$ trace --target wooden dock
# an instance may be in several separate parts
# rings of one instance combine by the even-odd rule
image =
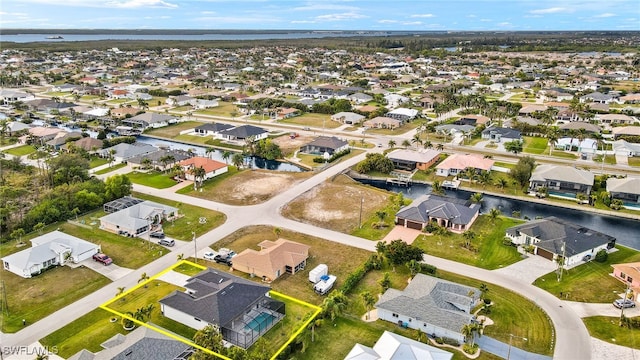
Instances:
[[[461,181],[459,180],[454,180],[448,181],[450,180],[446,180],[442,182],[441,186],[443,189],[452,190],[457,190],[459,187],[461,183]]]

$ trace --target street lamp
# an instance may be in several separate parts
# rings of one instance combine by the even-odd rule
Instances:
[[[194,231],[192,231],[192,238],[194,245],[194,257],[196,265],[197,263],[197,258],[198,260],[197,254],[197,250],[196,235]]]
[[[510,359],[510,355],[512,343],[512,339],[515,338],[513,337],[521,339],[525,341],[528,341],[528,339],[524,337],[516,336],[518,335],[509,334],[509,345],[508,349],[507,358],[505,359],[509,360]]]
[[[359,228],[363,227],[362,226],[362,213],[363,209],[364,197],[361,197],[361,202],[359,216]]]

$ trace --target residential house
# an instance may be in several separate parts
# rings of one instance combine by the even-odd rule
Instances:
[[[423,230],[428,223],[433,222],[453,232],[461,233],[469,229],[478,217],[480,208],[479,204],[472,204],[469,200],[465,200],[429,194],[425,194],[415,199],[411,204],[400,209],[395,216],[395,224],[405,227],[419,230]]]
[[[131,144],[125,143],[120,143],[100,151],[100,155],[103,157],[108,158],[112,155],[113,150],[113,162],[118,163],[125,162],[132,158],[136,156],[147,154],[154,152],[158,150],[157,148],[149,144],[134,142],[136,143]]]
[[[628,177],[624,178],[608,178],[606,181],[606,190],[610,195],[612,199],[619,199],[623,201],[625,205],[635,205],[636,208],[640,209],[640,178],[636,177]]]
[[[95,153],[102,149],[103,145],[103,141],[101,140],[89,137],[84,137],[72,143],[76,147],[84,150],[90,153]],[[67,143],[62,148],[66,150],[71,143]]]
[[[25,143],[38,144],[42,146],[47,142],[53,139],[60,133],[66,133],[66,132],[56,127],[44,127],[36,126],[28,129],[28,134],[24,135],[19,138],[19,143]]]
[[[209,325],[219,330],[224,340],[245,349],[250,346],[284,317],[285,313],[284,304],[269,297],[270,287],[208,268],[188,280],[184,286],[186,292],[176,291],[159,300],[162,314],[168,318],[195,329],[199,330]]]
[[[61,131],[56,134],[54,138],[50,140],[45,143],[47,146],[52,148],[56,150],[60,150],[66,143],[71,141],[75,141],[82,138],[82,134],[79,132],[69,132]]]
[[[4,89],[0,89],[0,104],[8,104],[19,101],[23,102],[35,99],[35,97],[33,94],[21,91],[20,90],[6,89],[2,88]]]
[[[233,262],[232,269],[260,277],[267,281],[271,281],[277,279],[286,273],[292,275],[304,269],[309,255],[310,246],[281,238],[275,241],[265,240],[258,244],[259,251],[252,249],[246,249],[240,253],[233,257]]]
[[[434,150],[418,151],[401,149],[397,149],[390,152],[385,156],[392,161],[395,169],[408,171],[419,170],[426,170],[439,160],[441,152]]]
[[[224,163],[210,159],[209,158],[196,156],[180,161],[179,164],[183,169],[185,173],[185,179],[192,181],[196,181],[193,172],[194,168],[202,167],[205,171],[205,175],[202,181],[209,179],[227,172],[228,170],[228,165]]]
[[[495,161],[478,154],[452,154],[436,166],[436,175],[443,176],[457,175],[467,168],[473,168],[476,172],[485,171],[490,171]]]
[[[478,115],[468,114],[470,115],[465,115],[461,116],[461,118],[455,121],[454,124],[461,125],[468,125],[472,126],[483,125],[487,124],[490,120],[490,118],[482,115]]]
[[[594,258],[598,251],[611,249],[615,247],[616,238],[585,227],[554,217],[548,217],[543,219],[533,220],[521,225],[514,226],[506,230],[506,235],[515,245],[529,246],[533,247],[533,253],[552,261],[557,261],[559,257],[564,257],[562,267],[571,267]]]
[[[622,136],[636,136],[640,137],[640,126],[622,126],[618,127],[613,127],[611,131],[614,137],[614,139],[617,139]]]
[[[571,151],[575,148],[578,152],[583,153],[595,153],[597,149],[597,142],[595,139],[587,138],[581,141],[577,138],[564,137],[557,140],[557,141],[554,147],[565,151]]]
[[[102,350],[95,353],[88,350],[84,349],[70,357],[69,360],[148,360],[169,359],[178,360],[187,359],[193,354],[194,350],[191,346],[186,344],[187,338],[184,343],[147,327],[141,326],[125,335],[118,333],[101,344]]]
[[[137,202],[137,203],[126,201],[127,206],[119,210],[110,213],[100,218],[100,228],[104,230],[124,235],[135,237],[147,232],[151,232],[161,227],[162,222],[176,218],[178,215],[178,209],[174,207],[169,206],[150,201]],[[117,207],[113,201],[104,205],[105,209],[116,209]],[[120,200],[116,200],[119,204],[124,203]]]
[[[612,272],[613,277],[617,279],[627,286],[631,292],[634,300],[636,301],[640,301],[640,262],[632,262],[634,263],[613,264],[613,274]]]
[[[134,167],[145,167],[147,160],[150,161],[148,165],[152,168],[159,169],[163,171],[168,170],[173,164],[192,157],[193,155],[187,151],[174,149],[159,149],[149,153],[137,155],[132,157],[127,160],[128,164]]]
[[[121,108],[117,108],[111,109],[111,116],[112,116],[116,118],[126,118],[124,117],[129,116],[131,117],[136,115],[140,110],[140,109],[135,108],[131,107],[119,107]]]
[[[177,107],[178,106],[191,106],[193,102],[195,102],[196,99],[190,96],[186,95],[181,95],[177,96],[171,96],[166,100],[166,104]]]
[[[640,93],[631,93],[633,94],[628,94],[624,96],[621,96],[619,100],[623,103],[628,104],[640,104]]]
[[[385,331],[371,348],[364,345],[357,343],[343,360],[452,360],[453,354],[435,347],[388,331]]]
[[[22,122],[16,121],[10,121],[6,123],[6,130],[9,136],[15,136],[20,134],[27,133],[30,128],[31,128],[29,125]]]
[[[638,122],[634,117],[628,115],[622,114],[602,114],[595,117],[601,124],[605,124],[612,125],[610,124],[630,125],[634,124]]]
[[[613,142],[612,141],[613,149],[616,155],[628,156],[629,157],[640,156],[640,144],[635,143],[631,143],[624,140],[618,140]]]
[[[149,112],[150,113],[143,113],[130,118],[126,118],[121,121],[124,126],[129,126],[133,128],[139,128],[143,129],[152,128],[158,128],[166,126],[173,123],[177,122],[177,118],[171,115],[161,114]]]
[[[408,97],[393,93],[389,93],[385,95],[384,96],[384,97],[387,103],[388,107],[392,108],[396,108],[400,105],[409,101]]]
[[[559,128],[563,133],[567,134],[571,133],[572,130],[577,131],[583,131],[587,133],[597,133],[597,134],[601,133],[601,128],[598,126],[590,123],[584,122],[571,122],[569,123],[562,124]]]
[[[614,95],[599,93],[601,92],[593,92],[580,97],[579,100],[582,103],[593,103],[608,104],[612,103],[615,99]]]
[[[4,270],[9,271],[24,278],[29,278],[37,275],[49,268],[70,262],[77,263],[92,258],[92,256],[100,251],[100,246],[59,231],[55,231],[39,236],[31,240],[32,247],[2,258]]]
[[[478,289],[418,273],[411,281],[404,290],[389,289],[383,294],[375,305],[379,319],[387,321],[409,328],[418,330],[435,337],[447,337],[463,343],[465,338],[461,333],[462,327],[475,322],[475,318],[471,311],[479,302],[480,293]]]
[[[399,120],[387,117],[378,116],[372,119],[368,120],[364,122],[364,126],[367,128],[392,129],[396,129],[403,125],[403,122]]]
[[[331,116],[331,120],[339,122],[343,124],[346,124],[353,125],[361,123],[366,117],[362,115],[356,113],[350,112],[340,112]]]
[[[522,136],[520,131],[515,129],[508,128],[494,127],[489,127],[482,131],[482,139],[489,140],[497,143],[504,142],[508,142],[516,140],[520,141],[522,140]]]
[[[215,138],[219,136],[220,132],[233,128],[235,126],[221,123],[205,123],[194,128],[194,134],[202,136],[212,136]]]
[[[334,137],[322,136],[317,137],[317,138],[301,147],[300,152],[309,154],[320,155],[326,158],[330,158],[333,154],[348,150],[349,149],[349,145],[348,141]]]
[[[414,109],[404,108],[395,108],[397,109],[392,110],[385,114],[386,117],[398,120],[402,122],[402,123],[407,122],[414,119],[418,114],[418,110]]]
[[[301,112],[299,109],[295,108],[281,108],[277,113],[277,119],[286,119],[294,117],[299,116]]]
[[[576,197],[578,193],[582,193],[588,197],[594,182],[594,174],[587,170],[578,169],[572,166],[544,164],[536,167],[533,171],[529,183],[529,191],[535,192],[540,188],[546,188],[549,196],[566,197]]]
[[[242,141],[252,139],[253,141],[257,141],[268,137],[268,131],[262,128],[250,125],[244,125],[236,127],[225,130],[219,132],[219,136],[224,140],[233,141]]]
[[[524,117],[528,117],[532,116],[533,113],[539,112],[543,112],[548,109],[548,106],[544,105],[537,105],[531,104],[533,105],[528,105],[524,106],[519,110],[518,115]]]
[[[369,95],[362,93],[355,93],[348,96],[347,95],[347,99],[353,103],[358,105],[366,103],[373,100],[373,97]]]

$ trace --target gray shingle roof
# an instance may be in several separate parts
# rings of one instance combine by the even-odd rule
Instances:
[[[206,123],[194,128],[197,130],[210,131],[214,132],[218,132],[232,128],[234,127],[231,125],[219,123]]]
[[[422,274],[417,274],[404,290],[389,289],[381,296],[375,307],[399,314],[446,329],[459,332],[464,325],[469,323],[473,317],[470,313],[472,306],[479,297],[480,290]]]
[[[553,217],[548,217],[543,219],[535,220],[507,229],[507,233],[515,235],[519,233],[525,234],[540,240],[536,245],[555,254],[562,254],[562,245],[566,244],[565,255],[569,257],[611,242],[617,240],[613,237],[588,228]]]
[[[249,125],[241,126],[225,130],[220,132],[221,134],[231,136],[242,139],[263,134],[268,131],[264,129],[259,127]]]
[[[594,174],[587,170],[578,169],[571,166],[553,165],[546,164],[544,165],[540,165],[535,168],[529,181],[540,181],[544,182],[550,180],[565,182],[569,182],[579,184],[590,185],[594,185]]]
[[[479,211],[480,207],[476,204],[470,204],[469,201],[453,198],[437,196],[438,195],[427,194],[415,199],[412,204],[401,209],[396,215],[396,217],[423,223],[428,222],[429,217],[434,217],[448,220],[455,224],[468,224]]]
[[[192,294],[176,291],[160,300],[160,303],[207,322],[224,327],[230,322],[244,313],[247,308],[264,296],[271,289],[267,286],[261,285],[247,280],[211,269],[207,269],[192,278],[188,279],[185,286]]]
[[[640,194],[640,178],[631,177],[623,178],[622,179],[610,178],[606,180],[606,188],[607,192],[612,192],[634,194]]]

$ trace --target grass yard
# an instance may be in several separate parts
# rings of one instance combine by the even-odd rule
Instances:
[[[282,301],[285,305],[285,312],[286,316],[265,334],[261,337],[265,340],[268,355],[274,354],[291,336],[294,332],[300,329],[305,320],[309,318],[316,310],[310,307],[300,304],[277,295],[278,294],[270,293],[271,298],[275,300]],[[296,293],[282,293],[288,296],[296,297]]]
[[[26,320],[28,324],[32,324],[52,313],[92,293],[110,283],[109,279],[86,267],[80,267],[75,269],[65,266],[61,266],[46,271],[39,275],[32,278],[26,279],[2,269],[0,273],[6,291],[8,311],[9,315],[0,314],[0,323],[2,323],[2,332],[9,333],[17,332],[23,328],[22,319]]]
[[[103,309],[97,308],[67,325],[41,339],[40,343],[45,346],[51,347],[56,346],[58,349],[58,355],[64,358],[68,358],[83,349],[86,349],[93,352],[97,352],[104,349],[99,345],[119,333],[124,335],[128,332],[122,328],[120,321],[111,322],[110,319],[114,318],[113,314]]]
[[[548,142],[546,138],[536,137],[530,137],[526,136],[523,137],[524,141],[523,152],[526,153],[536,154],[540,154],[544,153],[547,148],[547,144]]]
[[[148,200],[178,208],[178,213],[183,216],[170,223],[163,224],[163,231],[170,237],[180,240],[188,241],[192,240],[192,231],[195,232],[196,236],[200,236],[223,224],[226,220],[226,216],[222,213],[211,209],[207,209],[189,204],[179,203],[150,195],[139,193],[133,193],[132,195],[138,198]],[[201,217],[207,220],[204,222],[200,221]]]
[[[336,128],[342,125],[338,122],[331,120],[330,115],[326,114],[310,113],[305,113],[303,115],[281,120],[278,121],[278,123],[292,124],[316,128],[320,132],[323,128],[330,129]]]
[[[515,168],[515,165],[517,164],[509,163],[508,163],[496,161],[495,163],[494,161],[494,166],[506,168],[511,169]]]
[[[108,159],[96,156],[92,156],[90,160],[90,168],[94,168],[108,163]]]
[[[156,171],[142,172],[134,171],[127,174],[131,182],[138,184],[155,188],[160,189],[165,189],[177,184],[175,180],[171,179],[168,174]]]
[[[496,323],[485,328],[484,333],[502,342],[509,343],[509,334],[525,337],[529,340],[525,341],[514,337],[511,341],[513,346],[532,352],[545,355],[551,355],[553,351],[554,335],[551,321],[543,310],[529,300],[511,291],[493,284],[486,283],[489,289],[486,297],[492,300],[491,312],[486,315]],[[478,280],[467,278],[451,273],[438,270],[438,277],[451,281],[478,288],[482,282]]]
[[[23,156],[31,154],[36,152],[36,148],[32,145],[22,145],[22,146],[11,148],[3,151],[6,153],[15,156]]]
[[[562,151],[558,151],[556,150],[551,152],[551,156],[554,157],[566,159],[570,159],[574,160],[578,158],[578,155],[568,152]]]
[[[605,164],[610,165],[614,165],[617,163],[616,160],[616,156],[614,155],[605,155],[604,160]],[[602,163],[602,155],[596,155],[593,157],[593,161],[597,163]]]
[[[628,163],[630,166],[639,167],[640,167],[640,157],[628,157]]]
[[[371,134],[382,135],[398,135],[403,134],[418,127],[418,123],[414,122],[408,123],[405,122],[402,126],[394,129],[380,129],[376,128],[368,129],[367,133]],[[431,135],[428,136],[432,139]],[[437,138],[434,135],[433,138]],[[397,144],[398,146],[401,144]]]
[[[636,349],[640,349],[640,329],[637,328],[631,329],[619,326],[620,317],[614,317],[597,316],[593,317],[582,318],[591,336],[610,343],[622,346]]]
[[[128,165],[125,163],[119,163],[121,164],[116,164],[114,165],[95,172],[94,174],[99,175],[107,174],[108,173],[125,167]]]
[[[167,138],[173,138],[179,135],[181,131],[182,131],[194,128],[203,124],[202,122],[194,121],[187,121],[185,122],[176,123],[168,126],[155,129],[147,130],[145,134]]]
[[[620,297],[618,294],[624,292],[625,285],[611,276],[612,270],[611,265],[614,264],[640,261],[640,252],[629,248],[618,245],[617,247],[618,251],[609,254],[607,261],[604,263],[599,263],[595,261],[591,261],[569,270],[565,270],[561,282],[557,282],[557,274],[554,272],[549,273],[535,280],[533,284],[558,297],[563,293],[562,300],[596,303],[609,303]]]
[[[522,259],[514,246],[507,246],[502,243],[506,229],[524,222],[512,218],[500,217],[493,222],[487,215],[481,215],[472,226],[470,230],[476,234],[476,239],[471,241],[472,251],[463,246],[466,241],[461,234],[451,233],[447,235],[420,235],[414,244],[423,249],[427,254],[487,269],[495,269],[512,264]]]
[[[235,112],[235,118],[242,114],[238,110],[237,106],[232,104],[233,103],[223,101],[219,101],[219,107],[210,108],[203,110],[195,111],[194,114],[196,115],[200,114],[204,115],[208,115],[226,117],[232,118],[232,113]]]
[[[201,136],[185,134],[181,134],[183,135],[178,135],[174,137],[173,136],[173,140],[190,143],[194,144],[207,145],[207,141],[211,139],[211,136]]]

